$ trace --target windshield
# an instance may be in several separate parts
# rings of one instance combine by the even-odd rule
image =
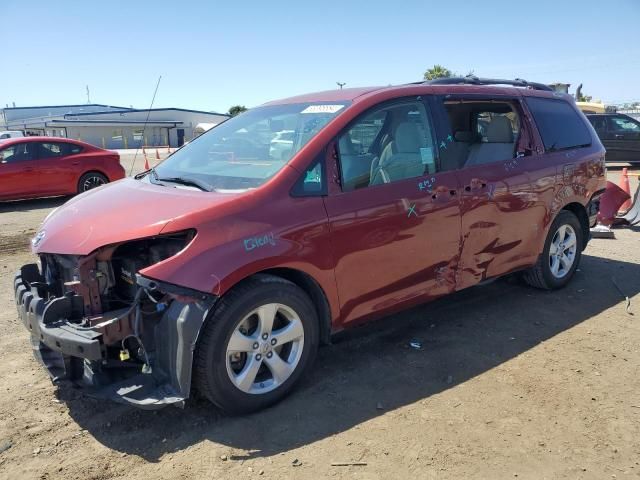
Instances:
[[[257,107],[230,119],[210,130],[176,152],[156,167],[155,180],[160,181],[164,179],[178,179],[197,182],[208,186],[207,190],[222,191],[226,190],[235,191],[258,187],[274,175],[333,118],[346,107],[347,103],[335,104],[308,103]]]

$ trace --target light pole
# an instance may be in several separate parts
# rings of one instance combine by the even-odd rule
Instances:
[[[343,89],[343,86],[346,85],[346,82],[336,82],[336,84],[340,87],[338,88]]]

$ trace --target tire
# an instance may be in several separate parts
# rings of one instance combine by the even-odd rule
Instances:
[[[78,183],[78,193],[82,193],[91,189],[105,184],[109,182],[108,178],[104,175],[98,172],[88,172],[82,175]]]
[[[312,302],[304,291],[289,281],[269,275],[256,275],[233,289],[223,297],[210,318],[205,322],[196,346],[195,361],[195,385],[197,390],[218,407],[229,414],[243,414],[263,409],[275,403],[287,395],[302,376],[311,368],[317,352],[319,341],[319,326],[317,313]],[[274,316],[273,329],[262,328],[262,319]],[[295,338],[290,341],[284,341],[288,338]]]
[[[583,240],[583,231],[579,220],[572,212],[562,209],[551,225],[545,242],[543,251],[535,266],[525,272],[523,276],[526,283],[539,289],[552,290],[561,288],[567,285],[575,273],[581,259]],[[570,260],[569,266],[566,259]],[[573,251],[570,250],[573,243]],[[564,249],[561,253],[559,248]]]

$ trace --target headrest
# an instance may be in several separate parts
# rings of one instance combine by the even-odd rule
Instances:
[[[487,127],[486,136],[488,143],[513,143],[513,135],[511,121],[505,116],[495,116]]]
[[[398,125],[395,132],[395,145],[396,153],[417,153],[422,146],[423,146],[420,138],[420,134],[416,125],[411,122],[403,122]]]

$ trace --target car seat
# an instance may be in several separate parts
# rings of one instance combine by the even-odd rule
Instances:
[[[513,138],[513,134],[511,122],[506,116],[495,116],[487,127],[486,136],[486,142],[472,144],[469,150],[469,155],[465,166],[469,166],[490,163],[496,161],[506,160],[514,157],[515,144]]]
[[[371,184],[389,183],[397,180],[421,176],[425,170],[425,165],[421,162],[420,149],[424,146],[424,142],[421,138],[420,133],[415,123],[409,122],[401,122],[396,129],[394,139],[394,152],[385,158],[380,158],[377,169],[372,173]]]

